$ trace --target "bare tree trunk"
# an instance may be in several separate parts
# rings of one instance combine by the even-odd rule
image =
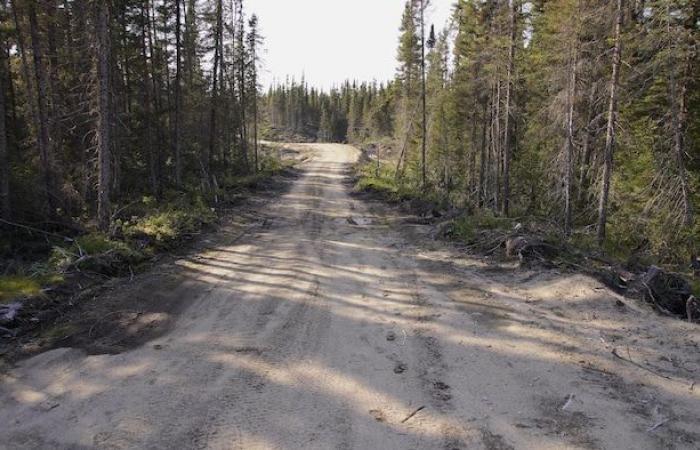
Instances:
[[[683,222],[686,227],[690,227],[693,223],[693,214],[690,196],[685,165],[684,144],[684,131],[686,116],[685,105],[686,89],[686,83],[682,81],[679,89],[676,73],[676,65],[673,60],[673,51],[674,43],[669,43],[669,58],[668,62],[669,70],[669,98],[671,106],[671,111],[673,134],[673,144],[679,180],[680,181],[683,210]],[[671,14],[669,6],[667,4],[667,34],[670,40],[673,35],[671,28]]]
[[[486,196],[486,174],[487,166],[486,168],[487,148],[487,128],[488,124],[487,119],[487,110],[489,110],[488,101],[484,101],[483,105],[481,139],[480,155],[479,178],[479,183],[478,206],[483,207]]]
[[[124,112],[127,116],[131,115],[131,111],[133,104],[132,100],[131,75],[131,60],[128,49],[129,45],[128,39],[129,33],[129,27],[127,15],[127,8],[126,4],[121,4],[118,11],[119,35],[122,71],[120,75],[123,84],[124,96],[123,102],[124,104]]]
[[[238,28],[237,26],[239,59],[238,70],[238,80],[240,104],[240,122],[239,131],[243,158],[246,171],[249,172],[248,147],[247,120],[247,96],[245,78],[245,67],[244,26],[243,7],[242,0],[237,0],[236,5],[236,9]]]
[[[515,49],[516,41],[516,0],[510,0],[510,39],[508,61],[505,98],[504,136],[503,175],[503,186],[502,213],[505,217],[509,215],[510,197],[510,165],[512,153],[510,138],[511,95],[514,72]]]
[[[151,147],[150,151],[151,159],[151,174],[153,186],[153,192],[156,197],[160,197],[162,193],[162,146],[166,141],[164,132],[160,122],[161,115],[163,110],[160,98],[161,93],[160,74],[157,68],[162,67],[158,60],[160,53],[156,47],[157,36],[155,36],[156,32],[156,14],[154,0],[146,0],[146,14],[151,71],[152,93],[152,98],[154,110],[153,119],[156,124],[155,131],[157,138]]]
[[[212,78],[212,98],[210,108],[209,145],[209,149],[206,167],[207,176],[208,178],[207,182],[211,184],[212,167],[213,163],[213,158],[217,148],[217,114],[219,71],[219,64],[222,56],[220,52],[221,44],[220,40],[221,36],[223,8],[222,0],[217,0],[216,13],[216,19],[215,42]]]
[[[99,226],[102,231],[109,231],[110,221],[111,155],[111,139],[110,74],[110,65],[111,49],[109,24],[110,22],[108,0],[99,0],[97,7],[96,27],[97,41],[98,88],[98,118],[97,135],[99,172],[98,189],[98,216]]]
[[[566,236],[570,235],[572,227],[572,200],[573,156],[574,116],[575,95],[577,79],[577,49],[575,43],[574,47],[571,51],[570,68],[569,85],[567,89],[567,104],[566,135],[564,149],[565,167],[564,180],[565,190],[564,195],[565,199],[564,214],[564,232]]]
[[[594,119],[595,119],[595,85],[592,85],[590,89],[589,99],[587,107],[588,108],[588,112],[586,120],[586,124],[583,130],[582,157],[579,179],[578,200],[578,204],[581,205],[585,194],[589,187],[588,184],[588,175],[590,170],[590,166],[593,148],[592,144]]]
[[[52,177],[54,181],[61,180],[62,166],[60,147],[63,141],[63,130],[59,125],[61,118],[61,109],[60,104],[62,99],[59,72],[59,57],[57,45],[57,12],[58,8],[55,0],[46,0],[40,4],[40,10],[46,11],[46,35],[48,70],[47,83],[47,90],[49,94],[46,100],[48,116],[48,131],[51,142],[51,163]]]
[[[614,43],[612,69],[610,88],[610,92],[606,134],[606,142],[604,154],[603,169],[603,177],[599,201],[597,231],[597,236],[598,244],[601,245],[605,242],[607,220],[608,204],[612,172],[613,168],[613,155],[615,143],[615,130],[617,118],[617,108],[619,76],[621,61],[621,31],[623,19],[623,0],[617,0],[615,25],[614,30]]]
[[[501,135],[502,137],[501,128],[501,84],[500,75],[496,74],[496,85],[495,108],[493,119],[494,126],[493,147],[493,168],[494,172],[493,185],[493,196],[494,202],[493,209],[496,213],[499,209],[500,194],[501,182],[502,156]]]
[[[478,98],[474,96],[471,118],[471,134],[470,151],[466,163],[466,167],[469,174],[469,182],[468,186],[469,194],[469,198],[473,198],[475,194],[478,202],[479,198],[477,182],[476,164],[477,156],[478,123]],[[476,73],[474,79],[477,79]]]
[[[149,174],[149,179],[152,193],[157,196],[158,188],[157,169],[155,144],[153,139],[154,101],[154,95],[153,91],[154,83],[152,79],[155,75],[151,73],[152,64],[149,64],[149,41],[148,36],[150,27],[149,12],[149,2],[147,0],[142,3],[141,14],[142,25],[141,34],[141,56],[143,64],[143,77],[142,81],[144,100],[143,108],[145,113],[144,118],[145,144],[147,149]],[[152,53],[153,49],[150,47],[150,57],[153,57]]]
[[[8,146],[6,120],[6,100],[5,96],[6,80],[7,75],[6,70],[6,54],[4,44],[0,48],[0,217],[7,220],[11,219],[10,191],[9,180],[10,171],[9,167]]]
[[[427,151],[427,117],[426,94],[426,74],[425,51],[425,45],[426,41],[425,36],[425,0],[420,0],[420,15],[421,37],[421,91],[422,113],[421,168],[421,177],[423,190],[427,188],[427,159],[426,155]]]
[[[254,156],[255,172],[259,172],[259,154],[258,131],[258,103],[257,80],[257,76],[256,57],[257,59],[255,43],[252,44],[252,58],[251,60],[253,65],[252,69],[253,103],[253,128],[254,150]]]
[[[686,117],[685,107],[686,89],[686,84],[680,86],[680,100],[677,106],[677,114],[673,114],[674,120],[674,148],[676,157],[678,174],[680,180],[683,206],[684,226],[691,227],[694,220],[689,188],[684,160],[685,157],[683,133]]]
[[[488,141],[488,148],[486,154],[485,169],[485,204],[490,205],[493,210],[493,205],[492,203],[495,197],[493,190],[493,180],[495,175],[494,166],[494,156],[496,152],[498,134],[495,130],[496,126],[496,117],[498,112],[496,104],[498,100],[496,93],[496,87],[492,85],[491,92],[491,98],[489,104],[490,114],[489,118]]]
[[[49,97],[47,71],[44,62],[42,45],[37,18],[35,0],[28,0],[28,11],[34,68],[34,72],[37,89],[36,107],[37,115],[35,119],[38,123],[36,123],[38,136],[37,140],[42,171],[47,211],[49,215],[55,214],[54,199],[51,139],[49,129],[49,117],[47,101]]]
[[[179,190],[182,186],[182,146],[181,142],[182,138],[182,122],[181,118],[182,112],[182,98],[181,91],[182,77],[181,70],[182,72],[181,50],[182,46],[181,39],[181,23],[182,19],[181,8],[181,4],[182,0],[175,0],[176,4],[176,21],[175,28],[176,46],[175,91],[175,107],[174,130],[175,175],[175,185]]]
[[[409,136],[412,131],[413,127],[412,115],[410,119],[409,117],[409,122],[399,156],[397,163],[395,174],[395,180],[399,180],[403,175],[402,164],[404,164],[406,151],[408,147],[408,143],[410,139]]]

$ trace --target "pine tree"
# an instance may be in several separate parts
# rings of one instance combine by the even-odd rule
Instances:
[[[111,85],[110,62],[111,56],[110,25],[110,14],[108,0],[101,0],[97,2],[96,11],[97,61],[98,85],[98,108],[97,139],[99,168],[98,193],[98,220],[101,231],[108,231],[111,221],[111,200],[110,196],[111,182],[111,106],[110,97]]]
[[[4,36],[0,36],[1,41],[4,45],[0,45],[0,218],[6,220],[11,220],[10,187],[10,167],[6,120],[7,116],[6,97],[5,93],[9,77],[6,74],[6,52]],[[3,2],[2,7],[3,16],[5,12],[5,6]]]
[[[615,18],[615,24],[613,34],[613,53],[612,70],[609,93],[609,104],[607,116],[606,139],[604,152],[603,171],[603,179],[601,185],[601,189],[598,213],[597,234],[598,243],[602,245],[605,239],[607,222],[609,196],[613,164],[613,154],[615,143],[615,136],[617,123],[618,107],[618,91],[620,74],[621,58],[621,38],[623,19],[623,0],[617,0],[616,5]]]

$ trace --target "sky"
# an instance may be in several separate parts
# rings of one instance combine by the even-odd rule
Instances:
[[[263,86],[268,87],[274,80],[283,81],[287,76],[299,79],[303,73],[310,85],[327,89],[347,79],[362,81],[385,81],[394,77],[400,24],[405,0],[246,0],[245,5],[248,14],[256,13],[259,18],[261,33],[265,39]],[[454,0],[433,0],[426,11],[426,22],[435,24],[436,30],[440,30],[448,20]]]

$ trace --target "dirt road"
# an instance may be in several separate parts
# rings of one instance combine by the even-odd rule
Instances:
[[[138,348],[115,355],[88,355],[77,349],[57,349],[25,361],[4,377],[0,395],[0,448],[297,449],[509,449],[600,448],[619,449],[697,448],[700,441],[700,388],[692,384],[700,372],[698,327],[660,318],[619,298],[588,277],[490,266],[428,239],[420,227],[408,230],[397,215],[350,196],[345,173],[358,152],[350,146],[313,145],[314,156],[289,192],[262,212],[266,219],[238,240],[177,262],[183,271],[178,283],[162,291],[144,282],[139,295],[184,296],[187,306],[167,334]]]

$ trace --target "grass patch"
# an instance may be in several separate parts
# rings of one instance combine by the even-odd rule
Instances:
[[[0,276],[0,301],[7,301],[22,297],[30,297],[38,295],[41,293],[42,286],[40,280],[31,277],[23,276]]]
[[[186,236],[199,233],[203,227],[216,221],[216,215],[210,208],[195,208],[188,210],[171,208],[160,211],[156,211],[150,214],[132,221],[119,224],[122,228],[123,234],[129,241],[142,240],[148,245],[159,247],[167,247]]]
[[[427,196],[420,190],[408,184],[399,182],[395,178],[394,168],[386,164],[381,164],[378,169],[375,162],[370,162],[355,168],[358,178],[354,188],[358,192],[372,192],[380,195],[388,201],[421,200],[429,201],[434,200]]]
[[[385,178],[372,176],[368,176],[366,177],[362,177],[356,184],[355,189],[359,191],[373,191],[387,195],[394,196],[398,193],[398,189],[394,181]]]
[[[494,216],[491,212],[484,212],[471,215],[463,216],[455,220],[454,225],[454,236],[459,240],[467,242],[472,242],[477,238],[480,231],[487,230],[500,230],[507,231],[513,229],[513,220],[508,218],[498,217]]]
[[[58,285],[64,281],[62,274],[56,273],[44,267],[37,267],[37,273],[33,275],[16,275],[0,276],[0,302],[6,302],[17,298],[34,297],[40,295],[44,287]]]

